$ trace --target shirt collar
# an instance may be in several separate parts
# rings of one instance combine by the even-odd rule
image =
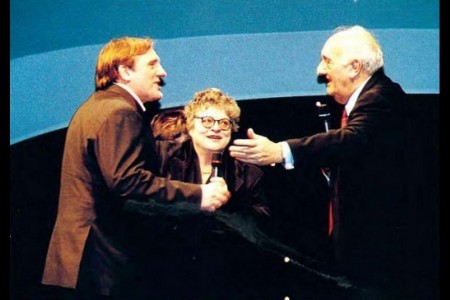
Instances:
[[[349,100],[345,106],[345,109],[347,113],[348,116],[353,109],[360,94],[362,90],[368,81],[371,77],[370,75],[355,91],[354,91]]]
[[[119,86],[121,87],[131,94],[132,96],[142,109],[145,113],[146,109],[142,101],[132,89],[125,85],[121,83],[114,82],[114,84]]]

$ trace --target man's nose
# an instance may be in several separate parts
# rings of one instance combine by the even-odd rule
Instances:
[[[167,74],[165,70],[162,66],[161,64],[158,72],[158,75],[163,78],[167,76]]]
[[[321,61],[318,65],[316,69],[316,72],[318,76],[326,74],[325,73],[325,69],[323,65],[323,61]]]

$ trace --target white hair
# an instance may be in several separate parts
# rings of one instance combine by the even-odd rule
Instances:
[[[340,27],[336,28],[336,32],[329,38],[332,39],[341,45],[345,51],[343,54],[349,61],[355,59],[361,61],[364,69],[371,75],[384,66],[383,53],[379,43],[372,33],[371,33],[366,29],[358,25],[347,27]]]

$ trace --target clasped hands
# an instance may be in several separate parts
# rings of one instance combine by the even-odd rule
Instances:
[[[209,211],[210,212],[214,212],[222,206],[227,203],[231,195],[228,189],[227,185],[225,181],[222,177],[214,177],[216,178],[211,178],[209,183],[201,185],[202,189],[201,210]]]

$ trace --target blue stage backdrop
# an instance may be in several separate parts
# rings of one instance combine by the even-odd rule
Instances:
[[[145,0],[53,1],[11,0],[10,109],[10,145],[47,132],[66,127],[75,110],[94,90],[94,69],[98,50],[111,38],[123,36],[149,36],[157,40],[156,48],[168,73],[162,107],[178,106],[190,99],[194,92],[209,87],[218,87],[239,100],[300,96],[323,95],[324,87],[316,83],[315,71],[323,43],[336,26],[359,24],[373,30],[383,46],[387,73],[402,85],[408,94],[439,94],[439,1],[360,1],[356,0],[316,1],[249,1],[205,0],[199,1]]]

